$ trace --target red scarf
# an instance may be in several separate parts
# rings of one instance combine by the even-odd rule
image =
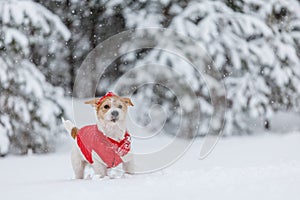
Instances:
[[[126,131],[124,139],[118,142],[106,136],[100,131],[98,129],[97,125],[90,125],[82,127],[78,132],[77,135],[77,143],[81,151],[88,162],[92,164],[93,162],[92,155],[92,151],[98,154],[100,158],[104,161],[108,168],[115,167],[122,163],[122,157],[126,155],[130,150],[131,139],[130,134]]]

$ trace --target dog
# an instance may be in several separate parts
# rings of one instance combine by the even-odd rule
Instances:
[[[122,164],[122,167],[125,173],[134,174],[134,161],[132,153],[130,149],[130,136],[126,128],[126,118],[128,107],[133,105],[132,101],[128,98],[119,96],[109,91],[105,96],[87,101],[84,103],[90,105],[95,108],[98,121],[97,121],[96,125],[91,125],[78,129],[71,121],[62,119],[64,125],[69,134],[78,142],[72,147],[71,160],[76,179],[84,179],[84,170],[87,165],[91,165],[96,175],[102,178],[107,175],[107,170]]]

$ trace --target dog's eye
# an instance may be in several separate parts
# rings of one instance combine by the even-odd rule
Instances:
[[[109,109],[111,107],[109,105],[105,105],[104,107],[105,109]]]
[[[119,105],[118,108],[122,109],[122,105]]]

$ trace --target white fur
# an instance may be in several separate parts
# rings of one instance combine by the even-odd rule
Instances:
[[[68,132],[69,134],[74,126],[75,128],[75,125],[69,120],[64,120],[64,118],[61,118],[64,126],[65,128]]]
[[[120,116],[118,122],[103,121],[99,120],[97,123],[98,130],[102,132],[107,136],[115,140],[119,141],[123,139],[126,132],[125,115],[121,109],[119,109]],[[84,170],[86,165],[90,165],[81,152],[77,144],[78,143],[74,143],[71,154],[71,160],[76,179],[84,179]],[[102,160],[96,153],[92,153],[92,158],[95,163],[91,164],[91,165],[96,175],[100,177],[103,177],[107,175],[107,168],[105,164]],[[123,159],[122,167],[125,173],[134,174],[134,161],[132,153],[128,152],[128,154],[121,158]],[[76,126],[71,122],[71,121],[62,119],[64,126],[70,135],[72,128]],[[108,116],[111,114],[111,111],[107,112],[105,118],[109,120]],[[111,108],[112,110],[116,108]]]

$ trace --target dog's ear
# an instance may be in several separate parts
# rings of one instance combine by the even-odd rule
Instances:
[[[124,97],[123,96],[122,101],[128,106],[134,106],[134,105],[131,100],[130,98]]]
[[[86,104],[90,104],[92,107],[96,107],[98,102],[100,99],[101,98],[94,98],[94,99],[83,102]]]

